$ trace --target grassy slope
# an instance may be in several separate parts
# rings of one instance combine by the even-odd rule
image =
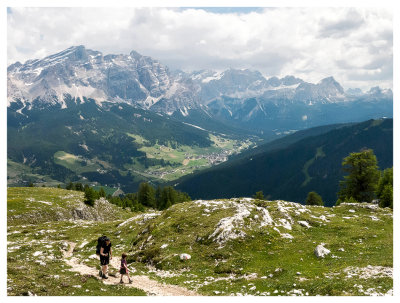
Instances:
[[[364,295],[369,291],[383,294],[393,288],[392,277],[378,277],[366,279],[359,277],[346,278],[345,269],[349,267],[383,266],[392,268],[392,229],[392,211],[388,209],[371,209],[356,205],[345,205],[333,208],[315,207],[304,207],[298,204],[279,201],[271,202],[233,199],[210,202],[188,202],[176,205],[161,213],[154,214],[154,218],[147,219],[143,214],[132,214],[136,218],[125,221],[130,215],[123,211],[109,222],[78,221],[53,221],[50,216],[47,222],[31,225],[25,223],[23,214],[32,213],[32,206],[41,207],[46,204],[28,201],[33,198],[37,201],[51,201],[66,204],[61,198],[74,192],[45,188],[11,188],[8,192],[8,217],[14,216],[13,220],[8,219],[8,295],[17,295],[29,291],[39,295],[118,295],[144,294],[138,290],[122,289],[117,286],[106,286],[93,278],[80,276],[68,271],[61,258],[60,248],[66,240],[78,243],[74,255],[87,265],[97,266],[98,261],[90,257],[94,254],[97,237],[104,232],[112,238],[115,257],[128,250],[129,266],[137,270],[136,274],[147,274],[154,278],[168,283],[181,285],[205,295],[223,294],[286,295],[298,294],[321,295]],[[223,234],[212,235],[222,218],[231,218],[233,223],[231,236],[243,232],[246,236],[218,244],[215,239],[219,236],[224,240]],[[315,247],[322,242],[332,252],[324,259],[317,259],[313,253]],[[273,220],[270,225],[260,226],[266,209]],[[192,255],[190,260],[180,261],[179,256],[182,252]],[[245,214],[242,222],[237,214],[239,208]],[[310,228],[299,225],[299,220],[308,222]],[[280,234],[290,234],[294,239],[283,238]],[[225,229],[225,236],[229,235],[229,229]],[[45,262],[47,267],[35,262]],[[15,212],[23,216],[15,218]],[[42,253],[34,257],[37,251]],[[76,289],[74,285],[82,285]]]
[[[8,295],[28,295],[28,291],[37,295],[77,295],[146,295],[142,290],[115,286],[105,285],[94,277],[84,276],[68,271],[68,267],[62,259],[62,253],[61,249],[66,241],[90,241],[91,251],[93,253],[98,234],[109,231],[109,222],[89,221],[71,221],[71,210],[85,208],[83,202],[83,193],[61,189],[39,188],[8,188],[7,209],[8,216],[7,239],[8,252],[7,257],[8,286],[7,291]],[[111,219],[125,219],[129,217],[130,213],[112,205],[107,208],[107,213]],[[77,251],[83,249],[78,247]],[[93,208],[91,212],[96,212]]]

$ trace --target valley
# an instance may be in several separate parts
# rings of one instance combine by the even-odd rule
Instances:
[[[44,58],[11,64],[7,69],[8,89],[7,120],[8,186],[25,186],[31,182],[39,186],[53,186],[76,182],[131,192],[135,192],[141,182],[149,182],[154,185],[184,183],[181,178],[196,176],[202,171],[230,163],[245,151],[256,151],[258,146],[271,144],[280,138],[293,136],[300,131],[337,124],[353,123],[393,116],[393,92],[389,89],[373,87],[366,91],[358,89],[344,89],[331,75],[313,84],[291,75],[280,78],[273,76],[268,78],[257,70],[231,68],[223,71],[206,70],[187,72],[171,70],[156,59],[131,51],[128,55],[118,54],[105,55],[80,44]],[[196,186],[186,190],[198,198],[204,194],[210,198],[253,194],[257,190],[263,189],[278,198],[269,188],[254,184],[243,191],[243,185],[219,191],[217,196],[203,190],[199,192]],[[315,181],[310,171],[320,158],[312,161],[313,154],[302,164],[303,175],[302,188],[307,188]],[[298,200],[305,199],[298,195],[284,197]]]
[[[377,157],[380,171],[393,166],[393,119],[376,119],[353,124],[331,126],[326,128],[305,130],[259,146],[243,153],[220,165],[183,177],[176,181],[178,189],[187,192],[194,199],[208,199],[250,196],[261,190],[268,199],[284,199],[288,201],[296,201],[304,203],[308,193],[313,190],[321,195],[326,206],[331,206],[335,205],[339,188],[339,181],[343,179],[344,173],[342,166],[343,158],[352,152],[358,152],[363,149],[369,148],[373,150]]]
[[[28,5],[8,5],[3,8],[7,29],[6,54],[7,74],[5,131],[7,168],[5,227],[5,301],[14,301],[23,296],[40,298],[94,301],[144,300],[148,297],[173,297],[172,301],[213,299],[218,300],[285,300],[338,298],[351,297],[395,297],[394,210],[398,183],[393,183],[395,155],[394,144],[394,69],[395,11],[391,4],[341,6],[333,5],[269,7],[216,5],[208,6],[158,6],[117,1],[107,5],[44,7],[33,2]]]
[[[208,130],[194,125],[189,125],[172,118],[163,116],[127,105],[104,104],[100,106],[92,99],[70,103],[69,109],[60,110],[53,107],[46,110],[31,110],[29,117],[21,117],[18,113],[8,112],[9,123],[8,132],[8,163],[9,169],[8,186],[23,186],[32,182],[39,186],[51,186],[64,185],[70,181],[101,185],[131,191],[135,190],[140,182],[147,181],[157,184],[174,180],[187,174],[227,161],[229,156],[254,147],[262,141],[259,137],[249,134],[236,134],[232,128],[228,134]]]

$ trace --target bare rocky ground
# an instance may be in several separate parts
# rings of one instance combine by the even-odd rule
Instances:
[[[160,296],[199,296],[196,292],[185,289],[185,288],[174,285],[163,284],[158,282],[151,279],[147,276],[141,275],[131,275],[132,284],[124,283],[124,286],[129,287],[133,287],[141,289],[149,295]],[[96,268],[90,267],[84,264],[80,263],[78,259],[73,256],[73,251],[77,243],[72,242],[68,242],[69,246],[68,250],[63,253],[65,262],[71,267],[71,271],[77,272],[82,275],[89,275],[97,278],[103,281],[104,284],[113,285],[118,285],[120,281],[120,277],[114,277],[109,274],[108,279],[103,279],[98,276],[98,271]],[[115,269],[119,269],[119,260],[115,257],[110,260],[110,266],[114,267]]]

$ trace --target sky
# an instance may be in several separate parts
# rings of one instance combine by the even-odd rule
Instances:
[[[17,61],[24,62],[29,59],[41,58],[60,51],[74,45],[84,45],[90,49],[101,51],[105,54],[126,54],[133,50],[158,60],[172,69],[180,69],[186,71],[209,69],[221,71],[228,68],[260,70],[266,77],[292,75],[313,83],[332,75],[344,88],[357,87],[366,90],[374,86],[392,89],[393,79],[393,17],[390,9],[361,7],[347,8],[319,8],[315,7],[297,8],[232,8],[228,7],[190,8],[149,8],[117,8],[108,7],[104,8],[38,8],[10,7],[7,11],[7,63],[11,64]]]

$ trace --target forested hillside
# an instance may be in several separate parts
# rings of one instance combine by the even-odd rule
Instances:
[[[213,168],[181,179],[177,187],[186,192],[193,198],[221,198],[251,196],[257,191],[262,190],[268,199],[282,199],[290,201],[305,201],[308,192],[315,191],[321,195],[327,205],[334,205],[337,199],[336,193],[339,189],[339,180],[343,179],[342,161],[348,154],[366,148],[372,149],[377,157],[380,170],[393,166],[393,119],[381,119],[379,120],[372,120],[332,130],[324,134],[306,138],[286,147],[269,151],[227,162],[222,166]]]

